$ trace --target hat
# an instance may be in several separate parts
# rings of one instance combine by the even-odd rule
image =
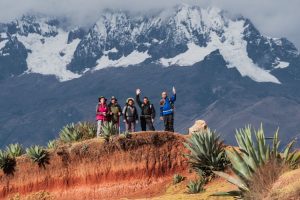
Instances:
[[[111,99],[112,101],[113,99],[117,101],[117,98],[114,96],[112,96]]]
[[[103,97],[106,102],[108,100],[103,96],[101,96],[97,99],[100,101]]]
[[[126,102],[128,103],[131,99],[134,103],[134,99],[132,98],[128,98]]]

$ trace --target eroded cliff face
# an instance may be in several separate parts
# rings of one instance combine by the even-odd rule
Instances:
[[[44,168],[40,167],[25,156],[18,158],[14,174],[12,175],[5,175],[0,171],[0,199],[8,199],[18,194],[22,197],[41,191],[46,191],[54,199],[70,200],[97,199],[111,199],[145,197],[149,197],[157,195],[164,191],[165,186],[171,182],[172,176],[176,173],[186,174],[188,170],[187,162],[183,155],[186,151],[182,143],[184,140],[184,136],[177,134],[161,132],[144,132],[131,135],[133,136],[129,139],[123,138],[116,138],[109,142],[98,139],[94,139],[70,145],[64,145],[50,152],[50,158],[49,163]]]

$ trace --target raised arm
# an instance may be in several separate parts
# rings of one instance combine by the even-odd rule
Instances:
[[[141,108],[142,107],[142,103],[140,99],[140,95],[141,91],[142,90],[138,89],[136,91],[136,101],[139,107]]]
[[[174,86],[173,85],[172,92],[173,90],[173,95],[170,100],[173,104],[176,100],[176,90]]]

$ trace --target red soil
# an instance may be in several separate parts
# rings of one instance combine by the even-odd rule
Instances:
[[[186,174],[188,169],[186,160],[183,155],[187,151],[183,146],[184,136],[177,134],[161,132],[145,132],[134,134],[131,139],[115,139],[111,142],[106,143],[97,139],[90,140],[70,145],[63,146],[54,151],[50,152],[50,164],[46,165],[46,168],[39,167],[28,158],[24,156],[17,159],[16,172],[12,175],[5,175],[0,171],[0,199],[5,199],[13,196],[17,194],[24,196],[41,191],[47,191],[56,199],[66,200],[101,199],[112,199],[146,197],[151,197],[159,194],[163,192],[167,184],[171,183],[172,176],[176,173]]]

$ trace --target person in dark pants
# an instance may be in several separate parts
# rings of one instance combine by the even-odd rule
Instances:
[[[109,112],[109,121],[113,123],[113,124],[118,130],[120,135],[120,117],[122,114],[122,109],[120,105],[118,103],[116,97],[112,96],[111,99],[110,103],[108,104]]]
[[[126,132],[135,132],[135,126],[138,122],[138,115],[136,107],[134,105],[134,99],[132,98],[128,98],[126,102],[126,104],[123,109],[123,114],[126,130]]]
[[[174,103],[176,100],[176,91],[174,86],[173,89],[173,95],[170,99],[167,95],[167,92],[162,92],[162,98],[160,102],[160,119],[164,121],[165,131],[175,132],[174,131]]]
[[[143,102],[141,102],[140,97],[141,91],[142,90],[138,89],[136,91],[136,101],[138,105],[141,109],[141,113],[140,118],[141,127],[142,131],[146,131],[146,127],[148,127],[148,130],[153,131],[155,131],[153,124],[155,117],[155,109],[153,105],[154,104],[151,104],[148,98],[149,97],[144,97]]]

